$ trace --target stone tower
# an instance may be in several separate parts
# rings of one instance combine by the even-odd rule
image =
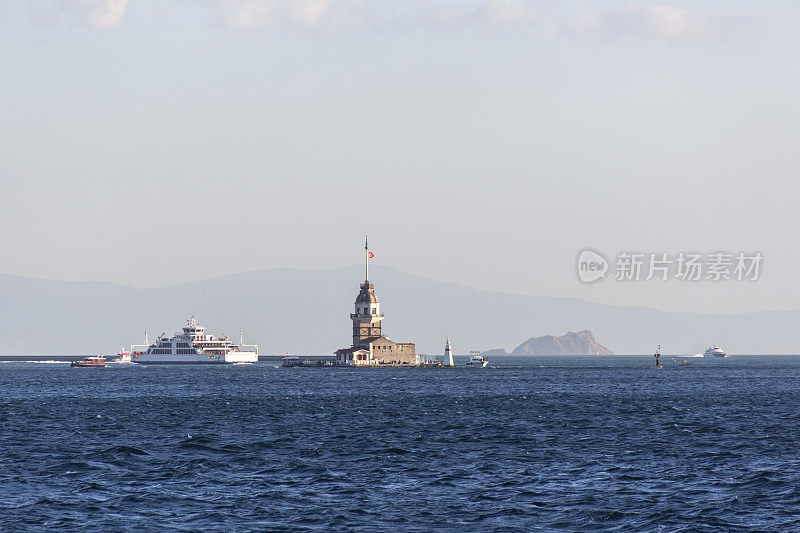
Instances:
[[[414,343],[401,343],[395,342],[385,337],[382,332],[382,321],[384,317],[381,312],[380,305],[373,286],[369,281],[369,260],[373,257],[365,240],[365,281],[360,286],[360,291],[355,302],[355,312],[350,315],[353,325],[353,339],[351,347],[336,350],[336,365],[370,366],[388,366],[419,365],[420,361],[417,355]]]
[[[374,286],[369,281],[369,271],[368,267],[370,254],[367,241],[365,238],[365,282],[360,285],[360,291],[355,302],[355,312],[350,315],[353,325],[353,347],[359,347],[368,344],[368,339],[371,339],[382,336],[381,329],[381,323],[383,316],[380,310],[380,304],[374,290]]]

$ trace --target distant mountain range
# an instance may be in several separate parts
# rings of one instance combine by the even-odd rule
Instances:
[[[319,271],[276,269],[252,272],[153,289],[137,289],[104,282],[66,282],[0,275],[0,354],[62,354],[109,353],[120,347],[144,341],[144,330],[148,328],[151,340],[161,333],[172,334],[193,314],[214,334],[227,333],[237,341],[242,327],[246,343],[259,343],[262,354],[278,353],[329,354],[351,343],[350,314],[364,273],[359,266]],[[644,307],[622,307],[603,305],[572,298],[527,296],[479,290],[451,283],[433,281],[388,268],[373,267],[370,275],[385,315],[384,330],[393,340],[416,342],[418,353],[442,353],[447,336],[453,340],[456,354],[499,346],[514,346],[532,337],[589,329],[617,354],[651,354],[659,343],[666,354],[699,354],[716,340],[729,353],[800,353],[800,311],[781,311],[733,315],[671,313]]]
[[[559,337],[548,335],[529,339],[515,348],[510,355],[613,355],[612,351],[597,342],[590,330],[584,330],[579,332],[570,332]],[[493,349],[481,354],[486,356],[499,355],[509,355],[505,349]]]

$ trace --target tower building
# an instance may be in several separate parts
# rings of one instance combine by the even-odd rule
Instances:
[[[380,303],[374,291],[374,285],[369,282],[369,256],[368,241],[365,239],[365,281],[360,286],[360,291],[355,302],[355,312],[350,315],[353,325],[353,341],[352,346],[361,346],[368,338],[375,337],[381,337],[381,322],[383,319],[383,315],[380,310]]]
[[[418,364],[414,343],[397,343],[385,337],[382,333],[382,323],[384,316],[381,311],[380,303],[374,290],[374,286],[369,280],[369,261],[373,254],[369,251],[368,242],[365,238],[365,281],[360,286],[360,290],[355,300],[354,313],[349,314],[352,322],[352,344],[350,348],[341,349],[336,352],[337,363],[351,365],[413,365]]]

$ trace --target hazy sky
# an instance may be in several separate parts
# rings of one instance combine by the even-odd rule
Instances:
[[[648,1],[442,0],[21,0],[0,3],[0,262],[0,272],[57,279],[102,280],[147,287],[269,267],[328,268],[360,262],[364,235],[369,232],[376,263],[439,280],[520,293],[579,297],[605,303],[712,312],[799,308],[800,147],[800,3],[782,1],[652,2]],[[758,282],[603,282],[587,287],[575,275],[575,257],[585,246],[604,252],[760,251],[766,259]]]

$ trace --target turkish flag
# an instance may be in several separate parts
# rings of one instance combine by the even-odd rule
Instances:
[[[368,252],[368,256],[371,260],[371,258],[374,258],[374,254],[370,251]]]

